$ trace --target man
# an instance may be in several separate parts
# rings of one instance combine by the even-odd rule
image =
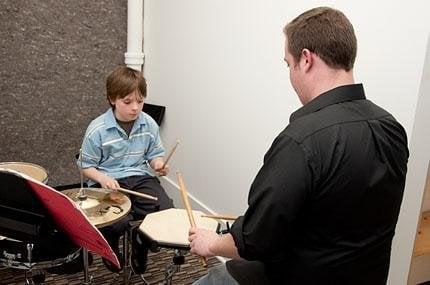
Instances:
[[[190,230],[191,252],[205,257],[220,256],[232,258],[227,264],[212,271],[196,284],[261,284],[385,284],[388,274],[391,246],[403,194],[408,157],[407,140],[404,129],[389,113],[366,99],[362,84],[354,84],[353,69],[357,48],[356,39],[352,25],[342,12],[331,8],[319,7],[305,12],[284,27],[286,38],[284,59],[289,67],[291,83],[304,106],[291,115],[290,124],[276,138],[264,158],[264,163],[251,186],[248,199],[249,207],[244,215],[238,218],[227,235],[219,236],[211,232],[194,228]]]

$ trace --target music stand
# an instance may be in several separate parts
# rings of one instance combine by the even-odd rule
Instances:
[[[164,115],[166,107],[164,106],[154,104],[146,103],[145,103],[142,111],[146,113],[152,117],[157,123],[160,126],[163,120]]]
[[[52,232],[61,232],[75,244],[83,248],[83,251],[90,250],[106,258],[115,264],[120,265],[115,254],[99,231],[93,226],[85,215],[74,203],[70,198],[48,186],[24,174],[11,170],[0,168],[0,235],[4,235],[11,238],[27,242],[47,241],[51,248],[53,244],[48,238]],[[85,282],[90,282],[87,275],[88,266],[85,267]],[[31,248],[28,255],[31,263]],[[84,255],[84,263],[88,263]]]
[[[28,285],[32,282],[27,277],[30,272],[35,281],[36,278],[31,270],[52,267],[60,264],[67,259],[55,262],[48,257],[61,256],[67,256],[70,252],[65,250],[74,249],[78,248],[63,232],[59,231],[49,214],[40,202],[24,178],[9,172],[0,171],[0,235],[7,237],[9,240],[3,241],[5,247],[1,257],[3,262],[13,267],[27,269],[26,274],[26,279]],[[13,254],[8,253],[9,249],[6,245],[15,244],[17,248],[22,247],[26,248],[26,252],[22,252],[23,257],[18,260],[14,260]],[[20,242],[9,242],[10,238]],[[77,258],[78,251],[71,258]],[[43,278],[43,274],[36,276],[40,279]]]

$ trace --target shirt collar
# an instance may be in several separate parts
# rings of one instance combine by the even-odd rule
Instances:
[[[106,115],[105,120],[106,129],[111,128],[116,128],[121,129],[118,123],[117,122],[112,108],[111,108],[107,111]],[[139,116],[138,117],[135,122],[137,124],[141,125],[145,125],[146,123],[143,112],[140,112]]]
[[[317,97],[305,105],[294,112],[290,117],[290,123],[297,119],[301,117],[317,111],[330,105],[341,103],[346,101],[361,100],[366,99],[364,92],[363,84],[351,84],[337,87],[321,94]]]

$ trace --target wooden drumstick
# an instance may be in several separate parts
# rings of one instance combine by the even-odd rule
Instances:
[[[237,216],[223,215],[201,215],[201,217],[211,218],[215,219],[232,220],[236,220],[238,217]]]
[[[183,202],[187,212],[191,227],[196,227],[196,225],[193,214],[192,209],[189,202],[188,197],[188,196],[182,176],[180,172],[178,171],[176,172],[179,185]],[[202,260],[203,267],[207,267],[206,257],[201,257],[201,262]]]
[[[175,151],[180,142],[178,138],[178,140],[177,140],[175,145],[172,149],[168,155],[164,163],[163,162],[162,170],[165,167]]]
[[[118,191],[130,194],[144,198],[156,201],[158,200],[158,198],[150,195],[141,193],[134,191],[126,189],[120,187],[119,189],[118,187]]]

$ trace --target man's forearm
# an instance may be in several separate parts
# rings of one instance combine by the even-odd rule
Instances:
[[[213,242],[212,242],[210,246],[210,250],[213,254],[217,256],[221,256],[238,260],[243,258],[239,257],[238,251],[231,234],[226,234],[221,236]]]

